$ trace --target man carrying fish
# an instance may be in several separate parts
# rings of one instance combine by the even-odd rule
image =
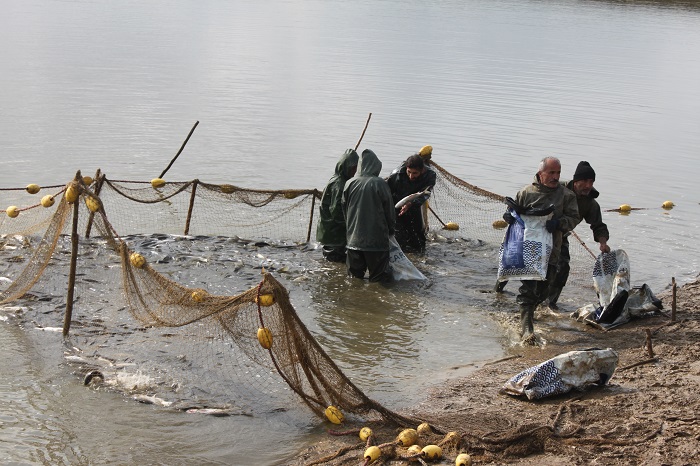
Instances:
[[[532,343],[534,335],[534,309],[547,298],[549,283],[554,280],[561,247],[563,234],[572,230],[579,223],[576,195],[571,191],[559,183],[561,164],[558,158],[552,157],[545,157],[541,161],[532,184],[526,186],[517,193],[516,200],[518,211],[548,210],[553,209],[551,219],[547,220],[545,224],[546,231],[552,234],[552,250],[549,258],[546,276],[546,280],[522,280],[516,300],[519,304],[520,309],[521,337],[523,342]],[[503,218],[509,223],[513,223],[516,219],[506,211]]]
[[[411,156],[390,174],[387,180],[394,200],[397,215],[396,232],[395,237],[404,252],[424,252],[426,243],[426,230],[423,215],[422,207],[429,197],[436,182],[436,172],[428,165],[432,152],[432,146],[424,146],[418,153]]]
[[[389,238],[395,231],[395,213],[390,190],[385,180],[378,176],[383,165],[373,151],[367,149],[362,152],[358,166],[356,176],[346,182],[342,196],[342,207],[346,223],[347,243],[347,274],[357,278],[364,278],[365,272],[369,269],[369,281],[374,282],[390,282],[392,278],[389,256],[390,247]]]

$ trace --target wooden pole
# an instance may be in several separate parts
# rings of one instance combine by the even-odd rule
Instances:
[[[199,180],[195,179],[192,186],[192,191],[189,204],[184,234],[187,235],[189,234],[190,223],[194,204],[196,195],[196,191]]]
[[[104,177],[101,173],[101,171],[98,167],[94,178],[95,182],[96,180],[95,195],[99,196],[102,186],[104,182]],[[85,237],[89,239],[94,219],[94,213],[90,211],[88,221],[86,228]]]
[[[63,326],[63,338],[67,337],[69,333],[72,316],[75,282],[79,238],[78,231],[79,197],[73,204],[73,218],[71,238],[71,253],[69,274],[68,287],[66,301],[66,307]],[[81,178],[79,170],[76,175],[76,180]]]
[[[444,228],[446,225],[435,212],[428,204],[428,209],[436,218],[443,226]]]
[[[187,137],[183,143],[181,147],[177,153],[162,173],[160,174],[159,178],[162,178],[165,174],[171,167],[182,151],[189,140],[192,134],[199,123],[199,121],[196,121],[196,122],[190,131]]]
[[[307,235],[307,240],[306,238],[307,243],[310,242],[311,233],[313,221],[315,207],[315,203],[317,191],[314,188],[314,193],[312,196],[312,202],[310,214],[310,218]]]
[[[646,347],[649,358],[654,358],[654,354],[652,344],[651,330],[649,329],[645,329],[646,335]]]
[[[365,126],[359,139],[355,147],[355,151],[357,150],[364,136],[369,123],[372,115],[372,113],[370,112],[367,119]]]
[[[674,322],[676,321],[676,317],[677,295],[677,285],[675,279],[675,277],[672,277],[672,300],[671,317],[671,321]]]

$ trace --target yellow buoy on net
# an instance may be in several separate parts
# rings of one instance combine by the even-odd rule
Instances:
[[[326,408],[324,413],[327,419],[331,422],[335,424],[340,424],[344,421],[344,417],[340,410],[336,406],[331,405]]]
[[[676,205],[671,201],[666,201],[662,203],[662,208],[669,210],[673,208]]]
[[[375,446],[370,446],[365,450],[364,454],[364,458],[370,462],[372,462],[378,459],[381,455],[381,451],[379,447]]]
[[[88,195],[89,196],[85,196],[85,203],[89,210],[94,213],[98,211],[101,207],[101,203],[99,199]]]
[[[11,218],[16,218],[19,214],[19,210],[17,206],[9,206],[8,208],[7,206],[6,212],[7,216]]]
[[[298,195],[298,193],[291,191],[287,191],[282,195],[287,199],[295,199]]]
[[[360,431],[359,434],[359,438],[363,441],[367,441],[367,439],[371,436],[373,432],[372,432],[371,428],[367,427],[363,427]]]
[[[509,225],[508,224],[505,220],[501,219],[500,219],[493,221],[492,225],[494,229],[503,229],[507,227]]]
[[[620,212],[630,212],[632,209],[632,207],[628,204],[622,204],[619,208]]]
[[[39,192],[40,190],[41,189],[39,185],[35,184],[28,184],[25,189],[30,194],[35,194]]]
[[[78,199],[79,193],[78,187],[71,183],[67,187],[65,191],[65,198],[67,202],[72,203],[73,203]]]
[[[50,195],[45,195],[41,200],[41,204],[42,206],[47,208],[53,206],[55,201],[54,196]]]
[[[426,445],[422,450],[425,458],[429,460],[438,459],[442,458],[442,450],[439,446],[435,445]]]
[[[271,349],[273,342],[273,338],[272,333],[269,328],[262,327],[257,330],[257,338],[261,346],[265,349]]]
[[[91,185],[93,182],[94,181],[92,177],[88,176],[84,176],[82,179],[83,183],[87,186]]]
[[[465,453],[462,453],[457,456],[455,462],[455,466],[471,466],[472,462],[469,454]]]
[[[429,424],[430,423],[424,422],[419,425],[416,430],[419,436],[424,436],[432,434],[432,430]]]
[[[407,449],[407,453],[410,455],[414,455],[422,453],[422,449],[418,444],[414,444]]]
[[[418,439],[418,434],[415,429],[409,428],[404,430],[400,432],[396,439],[399,444],[405,447],[408,447],[417,443]]]
[[[145,265],[146,261],[145,258],[139,253],[135,252],[130,255],[130,261],[131,265],[137,268],[141,268]]]
[[[269,294],[262,294],[264,295],[260,295],[256,298],[256,302],[257,302],[262,306],[268,307],[269,306],[273,305],[275,301],[274,296],[275,295]]]
[[[206,291],[202,290],[197,289],[199,290],[194,290],[191,295],[192,300],[198,303],[199,303],[203,302],[206,296]]]
[[[235,188],[233,185],[227,184],[221,184],[220,187],[221,192],[225,194],[230,194],[234,192],[235,192]]]
[[[163,187],[166,183],[164,179],[160,178],[155,178],[151,180],[151,184],[153,188],[158,188]]]
[[[453,231],[455,231],[459,230],[459,226],[457,223],[453,222],[449,222],[444,225],[443,229]]]

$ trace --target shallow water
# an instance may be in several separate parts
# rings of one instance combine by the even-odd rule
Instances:
[[[603,214],[611,230],[611,247],[626,249],[632,262],[632,282],[660,291],[674,278],[685,283],[699,272],[700,199],[694,183],[700,176],[696,153],[700,143],[700,10],[695,2],[662,2],[482,0],[432,2],[246,1],[177,2],[31,1],[4,1],[0,37],[7,46],[0,49],[0,147],[3,153],[0,187],[66,183],[79,169],[91,176],[99,167],[112,179],[149,180],[164,171],[195,121],[201,122],[165,178],[278,189],[323,187],[343,150],[356,144],[369,113],[373,114],[360,148],[373,148],[384,163],[384,175],[424,144],[433,144],[435,161],[464,180],[502,195],[512,195],[530,180],[542,155],[554,154],[562,158],[564,178],[569,178],[579,160],[588,160],[596,170],[601,205],[608,210],[625,203],[648,210]],[[256,283],[261,265],[290,268],[278,273],[302,318],[335,361],[367,394],[395,409],[418,403],[432,382],[460,374],[479,361],[499,357],[508,341],[488,312],[507,314],[513,307],[514,283],[503,298],[487,293],[493,282],[495,252],[460,244],[434,244],[417,264],[431,280],[432,286],[383,289],[345,279],[341,268],[321,262],[318,251],[255,249],[207,240],[183,243],[161,237],[142,240],[164,261],[159,266],[183,283],[204,285],[219,294],[236,294]],[[297,417],[278,414],[263,418],[194,416],[142,404],[112,392],[88,390],[63,362],[59,335],[12,317],[0,323],[0,348],[12,357],[1,362],[0,397],[12,401],[0,411],[0,458],[3,462],[59,464],[142,463],[279,464],[325,428],[302,411]],[[30,310],[47,326],[60,327],[61,291],[64,279],[57,275],[43,307]],[[590,288],[581,297],[567,288],[562,303],[570,308],[590,297]],[[668,198],[678,205],[669,212],[659,207]],[[0,209],[12,200],[0,190]]]

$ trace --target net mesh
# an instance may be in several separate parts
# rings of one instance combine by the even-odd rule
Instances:
[[[69,291],[42,325],[56,325],[57,314],[65,308],[68,316],[62,327],[65,335],[73,323],[65,354],[87,384],[98,378],[112,383],[118,389],[150,397],[151,402],[171,405],[174,398],[182,409],[216,409],[226,412],[249,412],[257,409],[274,410],[287,405],[290,398],[298,399],[321,417],[329,406],[338,406],[343,414],[407,425],[418,422],[391,411],[369,398],[344,375],[299,318],[284,287],[271,274],[264,274],[256,285],[237,295],[210,295],[200,286],[181,283],[138,254],[129,235],[153,232],[175,234],[237,237],[246,241],[297,245],[309,242],[316,227],[318,190],[257,190],[198,182],[170,182],[158,188],[143,182],[110,180],[98,171],[93,182],[78,175],[65,186],[45,187],[55,202],[45,207],[24,189],[2,189],[3,197],[20,206],[18,216],[0,215],[0,248],[5,261],[2,272],[11,281],[0,294],[0,304],[65,294],[67,275]],[[503,197],[464,182],[433,162],[438,179],[426,213],[430,239],[477,241],[497,247],[503,239],[503,230],[493,226],[504,211]],[[572,241],[572,280],[582,279],[593,260],[583,243]],[[94,275],[74,274],[76,259],[109,258]],[[87,317],[73,322],[68,311],[79,300],[91,309]],[[266,331],[258,338],[260,328],[270,331],[272,345],[265,349]],[[60,284],[45,285],[47,268]],[[164,351],[163,346],[178,348],[178,353]],[[69,192],[77,194],[73,203],[69,202]],[[271,297],[272,303],[266,306],[263,297]],[[148,355],[163,354],[157,359]],[[458,229],[446,227],[456,223]]]

